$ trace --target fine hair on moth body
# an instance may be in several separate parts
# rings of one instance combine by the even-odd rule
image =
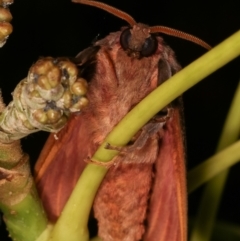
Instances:
[[[54,222],[59,216],[78,178],[86,164],[85,160],[92,157],[94,153],[114,127],[120,122],[129,111],[158,86],[180,70],[173,51],[157,33],[162,33],[185,39],[198,44],[207,49],[212,48],[203,41],[191,35],[171,28],[160,26],[150,27],[144,24],[138,23],[128,14],[104,3],[91,0],[74,0],[73,2],[89,5],[100,8],[126,21],[130,26],[110,34],[79,53],[75,58],[75,62],[78,66],[83,77],[89,81],[89,87],[87,95],[90,104],[79,115],[72,118],[67,128],[58,134],[58,146],[54,146],[54,137],[47,142],[48,153],[44,152],[40,158],[36,178],[39,191],[50,220]],[[98,234],[103,241],[136,241],[140,240],[151,241],[159,240],[180,241],[186,241],[186,192],[184,154],[181,120],[181,101],[178,99],[168,105],[142,127],[127,146],[120,148],[108,144],[107,148],[121,151],[114,159],[115,165],[111,165],[98,191],[93,205],[94,215],[98,221]],[[49,160],[49,165],[45,170],[41,169],[41,159]],[[52,187],[51,182],[55,179],[60,181]],[[61,166],[65,172],[61,172],[57,166]],[[94,165],[104,165],[95,162]],[[64,151],[59,148],[64,147]],[[70,162],[66,161],[70,157]]]

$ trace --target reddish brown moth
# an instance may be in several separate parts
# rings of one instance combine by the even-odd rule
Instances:
[[[74,0],[76,2],[99,7],[127,21],[131,27],[123,27],[120,31],[112,33],[92,46],[79,53],[74,60],[78,65],[82,76],[89,81],[89,90],[87,95],[90,103],[79,115],[72,117],[68,125],[58,135],[58,141],[51,134],[41,154],[36,167],[36,183],[45,208],[51,221],[56,221],[86,163],[83,161],[92,156],[98,147],[113,128],[135,105],[159,85],[176,73],[180,68],[170,47],[166,45],[161,37],[156,35],[158,31],[183,38],[197,43],[209,49],[209,46],[199,39],[176,30],[160,26],[150,27],[144,24],[136,23],[134,19],[126,13],[100,2],[89,0]],[[135,241],[139,240],[154,241],[186,241],[186,192],[183,141],[181,123],[181,109],[179,99],[165,107],[165,108],[139,131],[127,147],[121,148],[120,153],[114,160],[116,164],[111,166],[99,190],[94,203],[94,214],[98,221],[98,235],[105,241]]]

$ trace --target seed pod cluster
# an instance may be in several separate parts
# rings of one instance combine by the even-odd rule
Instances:
[[[5,43],[8,37],[12,32],[12,26],[10,23],[11,19],[12,21],[12,16],[8,8],[9,5],[13,3],[13,0],[0,0],[0,47],[2,47]]]
[[[41,130],[52,132],[58,132],[63,127],[71,113],[79,111],[89,103],[85,95],[87,91],[87,84],[86,80],[78,76],[78,70],[75,64],[74,64],[66,58],[59,58],[55,59],[50,57],[39,59],[30,69],[28,76],[18,84],[13,94],[13,101],[3,110],[0,120],[0,125],[4,132],[5,133],[0,133],[0,138],[6,141],[22,138],[22,137],[34,132]],[[4,138],[1,137],[2,134]]]

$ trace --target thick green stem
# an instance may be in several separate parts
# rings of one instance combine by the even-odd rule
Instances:
[[[47,219],[36,191],[32,177],[30,172],[29,159],[26,154],[22,153],[19,140],[8,144],[4,144],[0,143],[0,208],[4,215],[4,220],[10,235],[14,241],[33,241],[47,228]]]
[[[49,240],[54,241],[66,241],[64,240],[73,241],[77,241],[81,236],[81,241],[88,241],[89,237],[87,225],[88,225],[88,219],[94,198],[99,186],[107,171],[105,167],[89,164],[85,169],[80,178],[72,193],[70,198],[67,203],[59,219],[54,227],[53,231]]]
[[[4,215],[4,219],[11,238],[16,241],[35,241],[42,233],[46,229],[47,225],[47,219],[43,209],[40,201],[37,195],[34,184],[33,184],[30,191],[23,200],[18,203],[14,205],[6,205],[2,204],[0,207]]]

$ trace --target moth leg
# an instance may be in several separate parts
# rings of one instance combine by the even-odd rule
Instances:
[[[92,159],[90,157],[86,157],[88,158],[84,159],[84,163],[85,162],[88,164],[93,164],[98,166],[102,166],[108,169],[114,165],[116,165],[116,162],[114,157],[111,161],[105,162],[103,162]]]
[[[173,114],[173,110],[175,110],[171,107],[167,107],[163,108],[155,117],[153,117],[151,121],[156,122],[163,122],[161,123],[165,122],[165,123],[171,118]]]
[[[116,150],[120,152],[121,154],[128,153],[135,150],[140,150],[145,144],[149,138],[153,138],[160,130],[160,133],[164,125],[164,123],[147,123],[142,129],[140,133],[141,134],[136,134],[139,136],[134,136],[132,140],[131,141],[132,144],[122,147],[113,146],[109,143],[106,144],[105,148],[111,150]]]
[[[152,139],[156,138],[156,135],[158,135],[158,139],[162,137],[164,132],[163,128],[167,121],[171,118],[173,110],[171,107],[166,107],[159,113],[161,114],[156,116],[148,123],[134,136],[129,145],[122,147],[113,146],[109,143],[106,144],[105,148],[111,150],[116,150],[120,152],[122,154],[126,154],[135,150],[141,150],[144,146],[149,138],[153,138]]]

